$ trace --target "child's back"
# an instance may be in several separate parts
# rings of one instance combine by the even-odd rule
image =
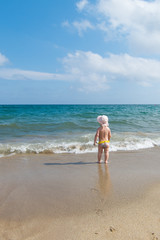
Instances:
[[[110,129],[109,128],[105,126],[101,126],[99,129],[99,141],[103,141],[108,140],[106,141],[110,140],[109,137]]]

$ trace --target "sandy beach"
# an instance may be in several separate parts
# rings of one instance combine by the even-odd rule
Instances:
[[[155,240],[160,239],[160,173],[159,175],[160,164],[159,156],[160,152],[159,147],[150,149],[126,152],[111,152],[108,167],[104,163],[96,164],[97,157],[96,153],[90,154],[51,154],[19,155],[0,159],[0,239],[5,240],[39,240],[43,239],[52,240],[95,240],[103,239],[116,240],[142,240]]]

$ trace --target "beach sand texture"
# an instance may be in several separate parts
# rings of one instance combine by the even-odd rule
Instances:
[[[160,239],[160,176],[159,172],[160,166],[160,150],[158,147],[151,149],[127,152],[120,152],[110,153],[110,157],[108,166],[96,163],[97,158],[96,154],[59,154],[19,155],[0,159],[0,239],[5,240],[72,240],[97,240],[101,239],[116,240],[155,240]]]

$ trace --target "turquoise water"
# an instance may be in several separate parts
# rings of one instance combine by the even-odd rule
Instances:
[[[127,150],[136,150],[144,148],[148,148],[156,146],[160,146],[160,105],[0,105],[0,156],[3,157],[5,155],[23,153],[76,153],[93,152],[97,151],[97,147],[92,146],[95,132],[99,125],[96,120],[97,116],[103,114],[109,116],[109,123],[112,133],[112,138],[110,146],[110,151]]]

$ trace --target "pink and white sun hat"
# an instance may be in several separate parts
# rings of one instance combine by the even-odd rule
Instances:
[[[106,115],[102,115],[97,117],[97,121],[103,126],[104,125],[109,126],[108,121],[108,117]]]

